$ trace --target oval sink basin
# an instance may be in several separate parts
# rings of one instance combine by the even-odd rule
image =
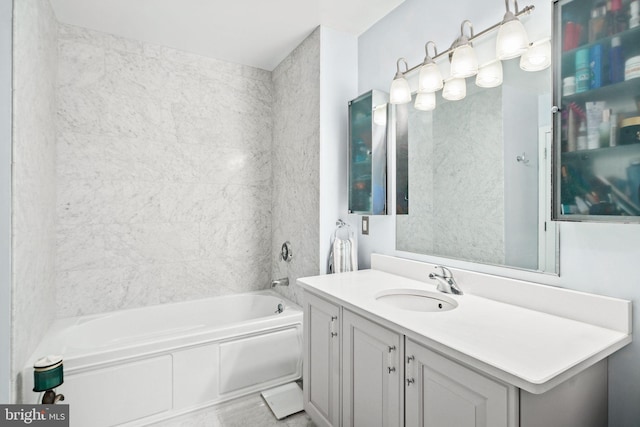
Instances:
[[[416,289],[390,289],[377,294],[375,299],[396,308],[413,311],[428,312],[435,312],[448,311],[456,308],[458,304],[455,300],[440,293],[433,292]]]

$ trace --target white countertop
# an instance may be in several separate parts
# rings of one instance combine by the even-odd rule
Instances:
[[[450,357],[511,384],[533,393],[542,393],[606,357],[631,342],[631,335],[623,332],[477,296],[467,293],[460,296],[445,294],[458,302],[458,307],[450,311],[434,312],[420,312],[398,309],[375,299],[377,293],[384,290],[405,288],[420,289],[437,292],[434,285],[377,270],[363,270],[355,272],[302,278],[297,281],[305,290],[334,301],[351,310],[369,316],[374,320]]]

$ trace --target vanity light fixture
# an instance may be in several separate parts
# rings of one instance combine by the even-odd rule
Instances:
[[[430,44],[433,45],[434,57],[438,56],[436,45],[433,41],[430,41],[425,44],[425,51],[426,55],[423,63],[420,69],[418,84],[418,93],[435,92],[443,88],[443,78],[441,73],[433,58],[429,55],[428,48]]]
[[[399,58],[397,62],[397,71],[391,85],[390,92],[390,104],[404,104],[410,102],[412,98],[410,88],[408,82],[404,76],[405,73],[408,72],[408,65],[407,61],[403,58]],[[405,67],[405,71],[404,73],[400,71],[400,63],[404,61]]]
[[[451,78],[445,81],[444,87],[442,95],[444,99],[452,101],[460,100],[466,97],[466,80],[463,78]]]
[[[551,43],[549,37],[530,44],[526,52],[520,57],[520,67],[522,70],[531,72],[543,70],[547,68],[551,65]]]
[[[472,23],[468,20],[464,20],[461,25],[461,35],[452,45],[453,52],[451,60],[450,73],[452,78],[463,78],[470,77],[477,74],[478,70],[478,61],[470,40],[473,36],[473,28]],[[464,33],[465,24],[468,24],[470,32],[469,38]]]
[[[505,0],[506,11],[498,32],[496,43],[496,54],[499,60],[505,60],[515,58],[523,54],[527,51],[529,45],[529,41],[527,33],[523,25],[517,17],[518,11],[518,7],[517,0],[514,0],[515,6],[515,14],[509,10],[509,0]]]
[[[410,68],[404,58],[397,59],[397,71],[391,85],[390,104],[404,104],[412,101],[411,91],[406,76],[419,68],[418,89],[414,108],[428,111],[435,108],[435,92],[443,88],[442,98],[449,100],[460,100],[466,96],[466,77],[476,76],[476,85],[486,88],[499,86],[502,82],[502,60],[515,58],[526,53],[520,61],[520,68],[526,71],[538,71],[548,67],[551,59],[549,38],[530,44],[524,27],[518,18],[533,11],[535,8],[532,4],[519,10],[517,0],[513,0],[515,5],[515,13],[509,10],[509,0],[505,0],[506,12],[501,21],[475,34],[470,20],[463,20],[460,29],[460,35],[448,50],[438,53],[435,44],[431,40],[425,44],[425,58],[423,62]],[[495,30],[498,30],[496,45],[497,59],[478,67],[478,61],[472,45],[472,41]],[[442,75],[436,64],[436,59],[449,56],[451,61],[451,77],[443,82]],[[429,44],[433,45],[434,56],[429,55]],[[400,62],[405,63],[405,72],[400,71]],[[469,34],[465,35],[465,25],[469,26]]]
[[[494,59],[494,60],[483,65],[479,69],[475,82],[478,87],[487,88],[491,88],[496,87],[502,84],[503,80],[503,71],[502,62],[498,59]]]
[[[431,111],[435,109],[436,105],[436,97],[434,92],[418,92],[415,100],[414,107],[418,110],[427,111]]]

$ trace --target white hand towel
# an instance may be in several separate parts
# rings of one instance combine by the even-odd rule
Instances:
[[[336,236],[332,245],[331,260],[330,265],[332,265],[332,272],[336,273],[352,271],[357,271],[357,255],[356,244],[353,238],[346,239],[342,239]]]

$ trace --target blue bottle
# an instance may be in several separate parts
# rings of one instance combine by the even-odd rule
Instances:
[[[599,88],[603,85],[602,78],[602,46],[598,44],[591,47],[589,54],[590,60],[590,89],[595,89]]]
[[[622,82],[624,79],[624,58],[621,43],[620,37],[613,37],[611,40],[611,48],[609,54],[609,61],[610,65],[609,70],[609,79],[611,84]]]
[[[589,62],[589,50],[585,48],[578,50],[575,54],[575,67],[576,93],[580,93],[589,90],[590,86],[590,82],[591,74]]]

